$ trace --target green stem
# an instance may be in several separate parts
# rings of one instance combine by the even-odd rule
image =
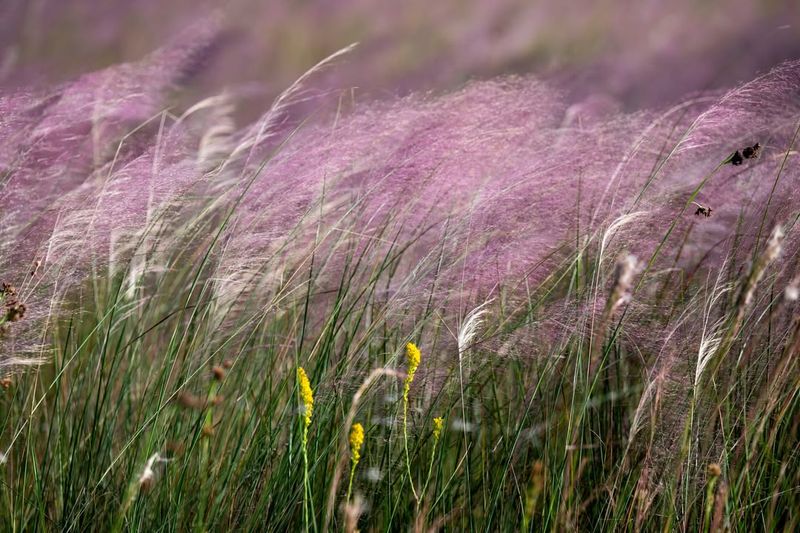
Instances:
[[[426,478],[420,493],[420,499],[417,500],[417,508],[419,508],[421,501],[424,496],[430,481],[433,465],[435,459],[438,440],[439,439],[435,439],[433,445],[431,452],[431,458],[430,456],[429,466]]]
[[[419,498],[415,490],[410,465],[410,458],[408,448],[407,426],[408,412],[408,391],[409,385],[407,382],[406,386],[406,390],[404,395],[403,424],[404,450],[405,449],[406,462],[408,477],[415,500],[419,503]]]
[[[349,503],[351,498],[354,475],[357,463],[354,461],[352,461],[352,465],[350,473],[348,487],[347,491],[346,502]]]
[[[309,496],[310,492],[309,488],[308,471],[307,439],[308,429],[304,426],[302,442],[302,448],[304,469],[303,498],[303,510],[304,528],[307,533],[309,530]]]

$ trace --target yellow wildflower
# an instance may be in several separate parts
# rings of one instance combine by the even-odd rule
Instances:
[[[408,363],[408,374],[406,379],[410,383],[413,379],[416,371],[421,361],[421,353],[418,347],[414,343],[410,342],[406,344],[406,352]]]
[[[443,428],[443,417],[435,417],[433,420],[434,429],[433,430],[433,434],[434,442],[438,442]]]
[[[352,488],[356,467],[360,460],[361,456],[361,449],[364,442],[364,431],[363,426],[359,423],[352,424],[349,440],[351,451],[351,467],[347,493],[347,500],[349,503],[352,490]]]
[[[414,343],[410,342],[406,346],[406,353],[408,365],[407,375],[404,381],[403,398],[403,432],[407,471],[411,485],[412,491],[416,500],[419,501],[413,482],[413,477],[411,474],[410,459],[408,451],[408,438],[407,434],[408,416],[408,400],[410,387],[417,369],[421,361],[421,353],[418,347]]]
[[[310,426],[312,417],[314,404],[313,393],[309,379],[305,371],[302,367],[298,367],[297,374],[300,390],[301,397],[305,408],[304,417],[304,421],[306,429]]]
[[[360,452],[364,441],[364,431],[363,426],[359,423],[355,423],[352,427],[349,439],[351,450],[351,460],[355,466],[360,460],[361,456]]]
[[[408,395],[410,390],[410,386],[414,378],[417,369],[421,361],[421,353],[418,347],[413,343],[409,342],[406,346],[406,352],[408,367],[407,375],[404,382],[404,388],[403,395],[404,403],[407,404],[408,400]]]

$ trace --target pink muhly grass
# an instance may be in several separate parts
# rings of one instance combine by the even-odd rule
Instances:
[[[721,267],[728,243],[741,228],[787,218],[795,202],[797,172],[784,158],[793,159],[792,133],[798,113],[798,63],[789,63],[723,96],[696,99],[661,113],[588,113],[576,122],[574,111],[553,88],[528,76],[470,83],[458,91],[362,105],[344,115],[328,113],[324,99],[319,99],[319,113],[307,124],[286,121],[300,88],[291,89],[252,127],[206,134],[212,126],[200,111],[226,105],[220,99],[181,119],[162,111],[161,94],[189,73],[213,36],[213,31],[194,42],[156,53],[151,59],[86,76],[41,96],[17,95],[0,99],[10,118],[0,129],[0,149],[6,174],[0,198],[3,204],[2,272],[25,287],[22,294],[31,301],[31,323],[48,317],[52,298],[82,284],[90,270],[136,258],[152,270],[171,266],[166,257],[179,241],[200,256],[209,239],[184,240],[187,227],[199,231],[196,216],[218,216],[225,221],[205,273],[219,299],[221,316],[242,306],[237,294],[265,294],[264,299],[250,303],[265,309],[275,290],[296,291],[309,277],[302,273],[316,268],[314,293],[339,279],[352,257],[376,260],[403,246],[406,250],[385,293],[398,311],[433,297],[441,307],[454,309],[455,302],[493,298],[501,289],[516,293],[540,283],[579,255],[601,248],[603,256],[628,250],[649,265],[639,286],[663,269]],[[764,146],[761,156],[738,167],[722,164],[732,151],[757,141]],[[641,212],[608,242],[603,234],[615,218]],[[652,292],[631,290],[632,313],[645,309]],[[687,209],[691,198],[713,208],[713,217],[700,219]],[[767,238],[746,230],[736,237],[746,245]],[[42,261],[35,283],[24,279],[33,262]],[[208,139],[218,136],[210,164]],[[784,246],[794,250],[795,240],[790,233]],[[592,307],[608,294],[597,290]]]
[[[135,64],[122,65],[83,77],[50,90],[0,97],[0,108],[6,108],[11,119],[0,126],[0,162],[3,172],[0,201],[4,207],[0,215],[0,267],[5,281],[17,284],[30,312],[2,341],[9,353],[3,359],[4,372],[23,357],[14,355],[40,351],[41,331],[55,310],[58,298],[83,283],[90,269],[104,268],[120,237],[131,238],[144,229],[149,216],[172,203],[179,192],[184,193],[189,181],[202,177],[184,151],[189,137],[159,126],[165,94],[191,73],[213,40],[215,30],[208,28]]]

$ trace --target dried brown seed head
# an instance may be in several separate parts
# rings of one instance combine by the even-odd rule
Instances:
[[[6,318],[10,322],[16,322],[22,319],[24,316],[26,309],[25,305],[21,303],[17,302],[13,302],[8,305],[7,314]]]
[[[180,406],[190,409],[195,409],[199,410],[204,409],[205,405],[205,401],[197,396],[185,391],[181,391],[176,397],[175,400]]]
[[[173,455],[181,455],[185,450],[185,446],[181,442],[174,441],[167,442],[165,447],[167,452]]]
[[[697,206],[697,208],[695,212],[695,216],[704,216],[707,218],[711,216],[713,210],[711,207],[705,206],[702,205],[696,202],[692,202]]]
[[[1,294],[7,297],[16,295],[16,288],[13,286],[7,283],[3,282],[1,286],[0,287],[0,294]]]
[[[753,159],[758,157],[760,153],[761,148],[759,143],[755,143],[753,146],[749,146],[743,149],[742,154],[745,159]]]

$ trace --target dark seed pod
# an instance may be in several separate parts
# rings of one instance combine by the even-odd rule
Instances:
[[[742,154],[745,159],[753,159],[758,157],[760,152],[760,148],[761,148],[759,143],[755,143],[753,146],[747,147],[742,150]]]
[[[697,208],[695,212],[695,216],[699,216],[701,215],[706,217],[707,218],[711,216],[712,212],[713,211],[711,207],[704,206],[696,202],[692,202],[697,206]]]
[[[8,307],[7,312],[7,317],[6,317],[9,322],[17,322],[23,318],[26,310],[25,305],[21,303],[16,302]]]
[[[217,381],[222,381],[225,377],[225,373],[226,373],[224,368],[220,366],[213,366],[212,369],[212,374],[213,378]]]
[[[1,286],[0,287],[0,294],[7,296],[12,296],[16,294],[16,288],[13,286],[7,283],[3,282]]]

